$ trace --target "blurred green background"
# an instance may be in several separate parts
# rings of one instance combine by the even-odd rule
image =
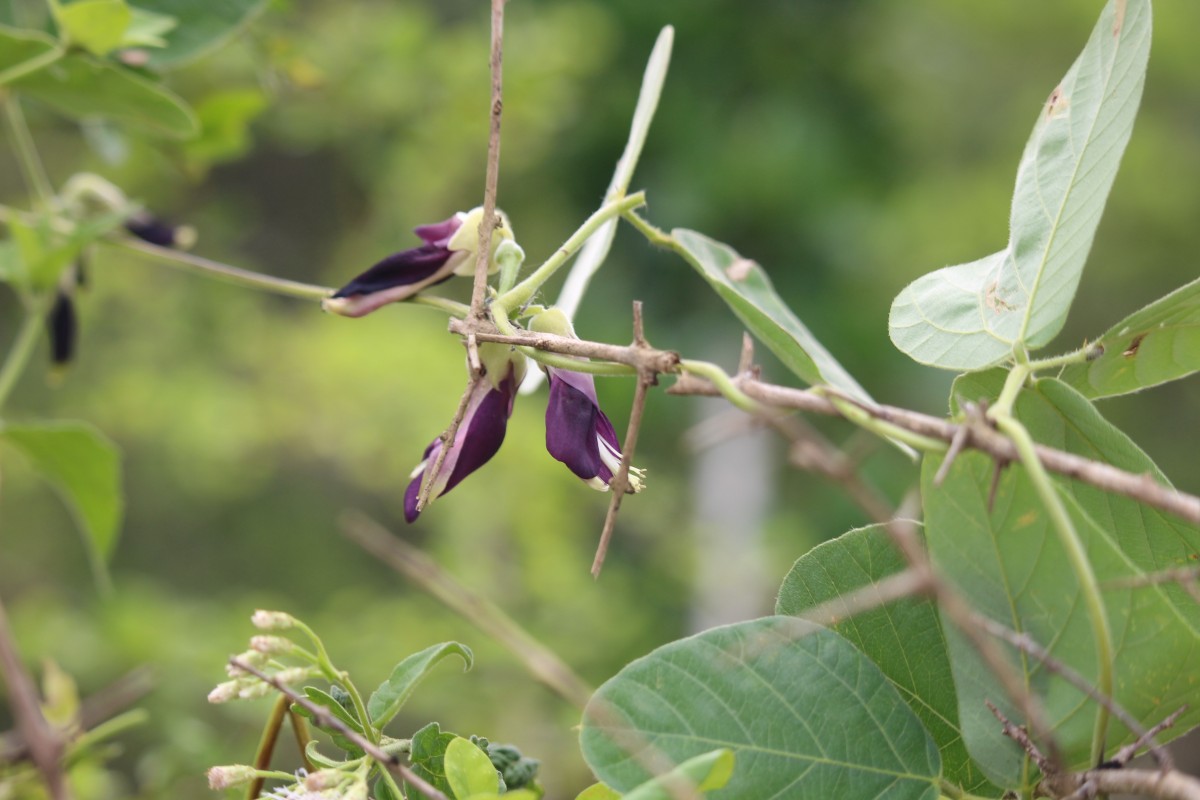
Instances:
[[[53,658],[93,692],[140,664],[154,671],[150,724],[126,736],[113,773],[91,784],[95,796],[204,798],[207,765],[249,761],[268,702],[206,705],[228,654],[244,649],[254,607],[281,608],[302,616],[324,634],[335,659],[371,689],[404,654],[452,638],[476,648],[477,668],[465,676],[446,666],[424,685],[393,729],[408,732],[435,718],[447,729],[513,742],[542,760],[548,797],[569,797],[589,780],[572,732],[578,714],[527,675],[515,659],[340,536],[335,521],[344,509],[363,509],[433,555],[460,580],[499,603],[595,685],[633,658],[707,623],[770,611],[778,583],[801,552],[866,520],[843,495],[818,477],[787,469],[785,447],[766,436],[727,442],[697,458],[684,434],[720,405],[652,393],[636,462],[649,470],[649,489],[626,502],[602,579],[587,574],[607,503],[544,453],[544,393],[520,398],[501,454],[410,526],[403,525],[402,491],[422,450],[450,419],[465,375],[461,348],[432,310],[398,305],[359,321],[322,315],[313,305],[231,287],[104,249],[82,301],[80,361],[56,386],[32,368],[10,407],[11,417],[89,419],[123,450],[128,519],[112,565],[116,594],[99,597],[68,513],[13,453],[4,452],[0,526],[0,587],[27,659]],[[661,26],[676,26],[675,53],[661,105],[633,185],[648,191],[651,221],[700,229],[759,261],[810,328],[878,400],[941,414],[952,376],[913,364],[888,342],[886,314],[894,294],[919,274],[1003,247],[1016,162],[1039,107],[1087,39],[1101,1],[1036,2],[716,0],[515,0],[506,8],[505,118],[499,197],[531,262],[540,263],[597,205],[623,146],[646,57]],[[487,133],[487,4],[481,0],[313,2],[275,2],[242,38],[170,79],[208,124],[199,142],[172,143],[102,126],[81,129],[31,102],[25,108],[55,184],[81,169],[102,173],[162,215],[198,228],[198,254],[293,279],[338,286],[387,253],[414,245],[410,229],[480,203]],[[1194,51],[1200,4],[1160,3],[1142,112],[1067,327],[1052,349],[1071,349],[1135,309],[1196,277],[1200,232],[1200,65]],[[632,299],[644,300],[652,343],[734,367],[741,329],[690,268],[624,228],[576,323],[581,336],[627,342]],[[1200,491],[1194,424],[1200,386],[1194,378],[1101,406],[1185,490]],[[916,469],[884,447],[866,461],[866,474],[897,503],[916,481]],[[0,199],[17,206],[28,202],[6,139],[0,145]],[[620,432],[627,421],[632,383],[600,381],[600,399]],[[12,338],[16,301],[0,295],[0,343]],[[815,420],[831,438],[861,444],[846,424]],[[760,352],[769,379],[791,382],[769,355]],[[438,290],[464,300],[470,288],[455,282]]]

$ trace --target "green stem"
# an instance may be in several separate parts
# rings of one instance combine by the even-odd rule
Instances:
[[[1016,399],[1032,371],[1028,363],[1018,363],[1013,366],[1006,378],[1005,382],[997,399],[989,411],[989,415],[996,419],[1006,416],[1011,416]]]
[[[1006,414],[996,417],[997,425],[1012,441],[1035,489],[1046,509],[1080,587],[1093,632],[1098,666],[1096,688],[1101,694],[1112,697],[1114,681],[1113,667],[1114,655],[1113,639],[1100,588],[1083,543],[1052,480],[1036,454],[1035,443],[1025,427],[1014,417]],[[1091,760],[1093,764],[1102,762],[1109,717],[1108,708],[1100,706],[1097,711],[1093,735]]]
[[[1057,356],[1030,361],[1027,366],[1030,373],[1059,368],[1073,364],[1086,362],[1092,348],[1085,347],[1078,350]]]
[[[54,194],[42,163],[38,155],[18,100],[14,95],[5,95],[3,104],[9,122],[16,154],[30,191],[35,194],[45,208],[51,208]]]
[[[705,378],[733,405],[751,414],[758,414],[764,411],[762,404],[745,394],[728,374],[715,363],[685,359],[680,361],[679,366],[681,371]]]
[[[119,249],[133,251],[153,258],[174,267],[203,274],[236,284],[297,298],[309,300],[319,300],[329,297],[333,292],[331,288],[283,279],[234,267],[181,251],[171,249],[136,240],[105,240],[104,244]]]
[[[0,368],[0,410],[2,410],[8,398],[26,367],[44,327],[45,312],[44,303],[34,302],[27,311],[2,368]]]
[[[4,71],[0,71],[0,88],[26,75],[41,69],[61,59],[66,54],[66,49],[60,45],[52,49],[10,67]]]
[[[421,305],[440,310],[456,318],[465,319],[470,312],[470,306],[442,297],[431,295],[425,295],[419,293],[410,298],[406,302],[416,305]]]
[[[380,765],[379,769],[381,777],[385,782],[392,794],[392,798],[401,798],[405,797],[392,774],[388,769]]]
[[[639,192],[627,197],[619,199],[604,205],[588,218],[583,224],[553,255],[515,287],[501,295],[494,301],[493,305],[499,305],[508,311],[519,307],[531,299],[536,291],[579,249],[596,230],[608,220],[643,205],[645,201],[645,192]]]
[[[878,418],[865,409],[850,401],[831,393],[823,393],[845,419],[884,438],[889,438],[907,445],[917,450],[925,452],[945,452],[948,448],[947,442],[921,435]],[[822,387],[816,387],[819,392]]]
[[[653,245],[679,250],[679,244],[672,236],[653,225],[632,210],[622,214],[623,218],[637,230]]]
[[[297,619],[293,624],[310,639],[316,649],[317,665],[328,680],[332,683],[338,683],[345,689],[350,696],[358,718],[362,726],[367,739],[374,744],[378,744],[380,740],[380,733],[372,724],[365,705],[357,688],[349,678],[349,673],[340,670],[333,664],[321,639],[308,625]]]

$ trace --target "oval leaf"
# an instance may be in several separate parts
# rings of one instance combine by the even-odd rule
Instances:
[[[922,471],[927,543],[938,570],[954,582],[977,610],[1012,629],[1023,632],[1092,683],[1098,672],[1091,625],[1082,609],[1081,589],[1047,513],[1023,467],[1012,465],[1002,473],[991,508],[988,503],[994,462],[980,453],[960,454],[940,489],[932,485],[942,457],[928,457]],[[1147,728],[1187,703],[1194,707],[1159,739],[1166,741],[1200,722],[1200,709],[1195,708],[1195,676],[1200,673],[1200,608],[1177,586],[1162,584],[1129,587],[1151,572],[1192,564],[1191,556],[1200,550],[1200,530],[1126,498],[1108,494],[1084,484],[1054,479],[1104,593],[1105,608],[1114,637],[1116,684],[1115,699]],[[1135,472],[1148,472],[1163,480],[1148,458],[1124,435],[1104,420],[1087,400],[1060,382],[1045,378],[1019,396],[1013,411],[1037,441]],[[959,718],[969,751],[990,778],[1001,787],[1028,790],[1035,777],[1024,772],[1024,754],[1003,736],[983,700],[992,700],[1015,722],[1025,722],[979,658],[973,645],[948,627],[946,632],[959,702]],[[1010,662],[1038,697],[1071,768],[1087,767],[1098,705],[1037,661],[1009,650]],[[959,378],[954,395],[971,400],[996,396],[1003,381],[1002,370]],[[1111,749],[1133,740],[1131,733],[1113,720],[1106,739]]]
[[[827,384],[863,401],[870,402],[869,395],[811,333],[775,291],[764,269],[757,263],[741,256],[731,247],[694,231],[676,228],[670,234],[680,246],[682,255],[708,282],[752,333],[800,378],[811,385]]]
[[[852,617],[832,627],[876,664],[924,724],[941,753],[944,777],[970,794],[985,794],[994,790],[967,753],[958,720],[957,701],[947,648],[935,605],[926,598],[909,598]],[[882,525],[873,525],[848,532],[809,551],[796,562],[782,583],[776,607],[777,614],[800,616],[816,606],[904,571],[906,564]]]
[[[197,133],[197,120],[190,108],[177,96],[160,85],[126,69],[80,54],[66,57],[52,65],[15,81],[11,86],[18,91],[48,103],[72,118],[104,117],[176,138],[186,138]]]
[[[473,654],[469,647],[455,642],[447,642],[432,646],[418,653],[408,656],[395,666],[389,678],[381,684],[368,700],[367,709],[372,722],[376,727],[381,728],[392,719],[412,693],[419,682],[439,661],[451,655],[459,655],[464,662],[464,672],[473,666]]]
[[[103,580],[103,564],[112,554],[120,527],[123,510],[119,453],[115,445],[93,426],[83,422],[69,421],[0,426],[0,440],[23,453],[34,469],[54,487],[71,510],[82,533],[99,578]]]
[[[444,758],[445,773],[448,782],[457,800],[466,800],[481,795],[496,795],[499,788],[499,779],[497,771],[486,753],[470,740],[457,736],[446,747]]]
[[[894,345],[919,362],[946,368],[976,370],[1002,362],[1018,347],[1036,348],[1045,345],[1062,329],[1122,156],[1130,136],[1143,88],[1151,35],[1151,0],[1110,0],[1081,54],[1041,110],[1019,165],[1011,213],[1009,244],[1004,250],[967,264],[940,269],[913,282],[896,297],[890,313],[889,330]]]
[[[688,798],[696,792],[705,793],[724,787],[732,776],[735,765],[735,754],[729,749],[719,749],[690,759],[681,764],[669,773],[642,785],[625,795],[625,800],[676,800],[682,790]]]
[[[577,796],[575,800],[620,800],[621,794],[601,783],[597,783],[585,789]]]
[[[1200,278],[1149,305],[1113,326],[1092,347],[1101,351],[1101,356],[1087,363],[1068,365],[1058,377],[1090,399],[1129,393],[1181,378],[1200,370]]]
[[[598,690],[585,710],[581,740],[585,758],[600,780],[619,791],[630,791],[651,778],[717,746],[735,752],[738,768],[725,788],[712,792],[712,798],[815,798],[842,797],[934,800],[939,795],[940,758],[928,733],[875,665],[838,634],[791,617],[770,617],[718,628],[664,646],[628,665]]]

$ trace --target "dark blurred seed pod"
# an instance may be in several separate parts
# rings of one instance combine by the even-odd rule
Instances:
[[[195,240],[195,230],[189,226],[174,226],[148,212],[143,210],[135,213],[126,220],[125,227],[128,232],[146,242],[163,247],[189,248]]]
[[[78,322],[73,300],[67,292],[60,289],[56,294],[54,303],[47,319],[48,332],[50,340],[52,363],[56,366],[65,367],[73,360],[76,350],[78,330]]]

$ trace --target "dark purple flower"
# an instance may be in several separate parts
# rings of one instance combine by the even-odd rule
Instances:
[[[429,494],[430,501],[448,492],[470,474],[485,464],[499,449],[505,437],[507,422],[512,412],[517,389],[524,377],[526,368],[524,356],[503,345],[479,344],[479,353],[486,373],[474,379],[463,418],[453,442],[432,482]],[[444,444],[439,436],[426,448],[422,461],[413,472],[404,496],[404,511],[406,520],[411,523],[418,517],[417,501],[427,472],[436,462]]]
[[[78,333],[77,317],[71,293],[59,287],[56,293],[54,302],[47,317],[47,325],[50,342],[52,363],[57,367],[64,367],[72,361],[75,353]]]
[[[550,454],[593,488],[602,491],[609,490],[614,474],[618,471],[622,456],[619,440],[610,421],[597,404],[593,375],[550,367],[546,367],[549,383],[549,399],[546,414],[546,446]],[[644,471],[630,466],[627,493],[636,493],[644,489]]]
[[[191,247],[195,239],[195,231],[189,226],[175,226],[144,210],[140,210],[131,215],[125,222],[125,228],[129,233],[146,242],[162,247],[176,247],[184,249]]]
[[[468,275],[474,272],[474,255],[478,245],[478,226],[482,216],[482,209],[460,212],[443,222],[417,227],[414,231],[423,242],[422,246],[392,254],[356,277],[323,302],[326,311],[349,317],[363,316],[386,304],[405,300],[426,288],[445,281],[455,274]],[[503,238],[511,238],[511,230],[502,212],[493,239],[493,249]]]

